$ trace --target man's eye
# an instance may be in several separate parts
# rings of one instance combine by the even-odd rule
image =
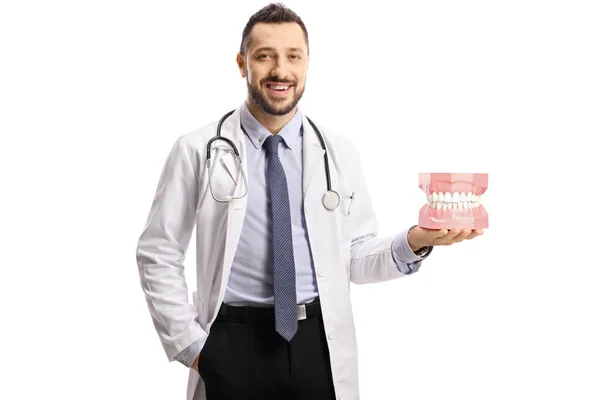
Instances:
[[[300,56],[296,55],[293,55],[289,57],[292,57],[290,58],[296,59],[300,59]]]
[[[270,56],[266,54],[262,54],[258,56],[259,60],[261,58],[266,58]]]

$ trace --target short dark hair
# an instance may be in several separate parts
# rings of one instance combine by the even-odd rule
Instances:
[[[241,44],[240,47],[240,52],[245,58],[250,41],[250,34],[255,24],[260,23],[289,23],[287,22],[297,23],[301,28],[303,30],[308,52],[308,35],[307,30],[301,18],[293,11],[280,3],[272,3],[264,7],[250,17],[243,31]]]

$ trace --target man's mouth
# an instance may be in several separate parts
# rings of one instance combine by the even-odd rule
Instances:
[[[289,90],[293,85],[289,84],[279,83],[267,83],[266,86],[269,90],[269,92],[280,95],[282,94],[286,94],[290,91]]]

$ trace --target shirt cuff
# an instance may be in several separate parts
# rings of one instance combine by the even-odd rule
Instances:
[[[410,247],[408,240],[408,234],[415,226],[407,229],[396,236],[392,242],[392,257],[398,269],[401,273],[408,274],[415,272],[420,266],[422,261],[428,257],[433,248],[432,246],[426,247],[423,254],[415,254]]]
[[[176,355],[174,358],[181,363],[190,369],[192,367],[193,363],[203,347],[206,341],[206,338],[200,339],[193,343],[189,346]]]

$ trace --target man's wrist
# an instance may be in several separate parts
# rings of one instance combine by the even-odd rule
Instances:
[[[193,369],[197,372],[199,373],[198,367],[199,359],[200,354],[198,354],[195,359],[192,365],[192,369]]]
[[[411,242],[411,234],[413,230],[417,227],[417,225],[413,225],[409,230],[407,235],[407,239],[409,246],[413,252],[417,255],[422,255],[418,253],[420,253],[425,254],[429,248],[425,245],[421,245],[421,244],[414,241],[414,234]]]
[[[206,338],[202,338],[204,339],[199,339],[195,342],[194,342],[175,356],[175,359],[180,362],[188,368],[192,368],[192,367],[205,343]]]

